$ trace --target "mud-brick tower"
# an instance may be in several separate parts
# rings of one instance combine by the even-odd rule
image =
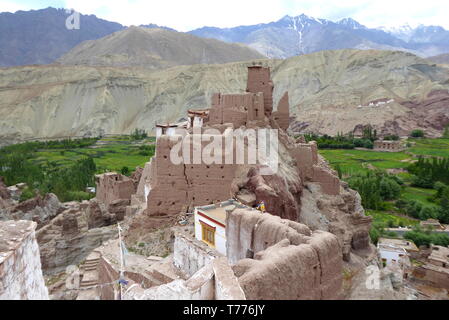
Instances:
[[[257,93],[262,92],[264,97],[264,107],[265,115],[270,116],[272,112],[273,108],[273,94],[274,86],[271,80],[270,70],[269,68],[265,68],[259,65],[256,65],[248,67],[248,71],[247,92],[252,93]]]

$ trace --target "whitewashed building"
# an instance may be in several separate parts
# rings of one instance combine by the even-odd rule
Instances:
[[[407,260],[409,260],[409,252],[420,251],[413,242],[407,240],[397,239],[391,239],[381,238],[378,242],[377,248],[381,260],[386,267],[392,264],[407,264]]]
[[[195,228],[195,237],[196,239],[205,243],[209,246],[217,250],[221,255],[226,255],[226,212],[235,210],[237,208],[243,208],[245,206],[234,199],[215,204],[195,208],[194,212]]]

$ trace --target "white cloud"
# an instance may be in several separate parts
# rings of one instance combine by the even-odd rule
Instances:
[[[449,1],[443,0],[343,0],[202,0],[66,0],[66,7],[75,9],[83,14],[94,14],[105,19],[119,22],[126,25],[135,25],[153,23],[168,26],[181,31],[185,31],[204,26],[231,27],[241,25],[247,25],[275,21],[287,14],[296,15],[303,13],[319,18],[326,18],[332,20],[336,20],[346,17],[351,17],[370,27],[385,26],[397,26],[409,23],[413,25],[421,24],[432,25],[441,25],[449,29],[449,20],[447,16],[449,9]]]
[[[31,9],[24,5],[15,3],[16,2],[6,1],[2,0],[0,3],[0,12],[9,12],[13,13],[19,10],[28,10]]]

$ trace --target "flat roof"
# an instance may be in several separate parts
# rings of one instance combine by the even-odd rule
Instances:
[[[400,239],[380,238],[378,242],[381,246],[385,248],[385,247],[389,246],[394,247],[399,247],[409,251],[419,251],[418,247],[411,241],[402,239],[401,239]]]
[[[445,263],[449,262],[449,248],[444,247],[440,246],[432,246],[432,250],[431,254],[428,259],[430,259],[438,261]]]
[[[197,211],[201,214],[224,226],[226,226],[226,210],[232,211],[236,209],[244,209],[255,210],[255,209],[247,206],[233,199],[229,199],[231,200],[224,201],[216,204],[198,207],[196,207]]]

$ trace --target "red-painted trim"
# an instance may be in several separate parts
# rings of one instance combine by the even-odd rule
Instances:
[[[207,223],[203,222],[205,221],[199,220],[200,222],[200,224],[202,224],[208,227],[209,228],[214,229],[212,230],[216,231],[216,227],[212,226]]]
[[[211,218],[198,210],[197,213],[204,218],[211,221],[224,228],[226,228],[226,226],[219,222]],[[210,226],[210,227],[215,228],[215,227]]]

